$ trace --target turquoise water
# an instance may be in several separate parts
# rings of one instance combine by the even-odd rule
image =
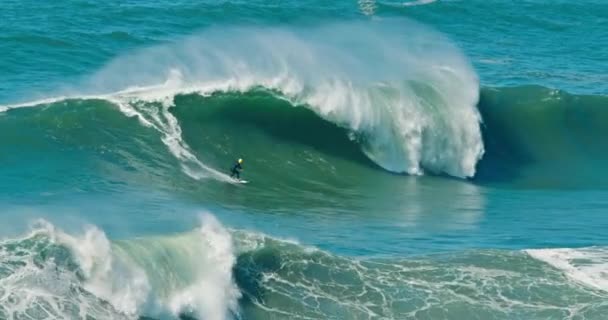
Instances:
[[[569,2],[565,1],[313,1],[107,1],[103,3],[80,0],[47,2],[4,1],[0,25],[0,134],[0,319],[588,319],[603,319],[608,307],[608,208],[608,143],[608,75],[606,71],[608,6],[604,1]],[[246,185],[235,184],[226,173],[237,157],[244,158]]]

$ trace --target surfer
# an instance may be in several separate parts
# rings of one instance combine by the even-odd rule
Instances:
[[[242,167],[243,159],[239,158],[236,162],[231,169],[231,173],[230,177],[233,178],[236,176],[236,180],[240,180],[240,171],[244,169]]]

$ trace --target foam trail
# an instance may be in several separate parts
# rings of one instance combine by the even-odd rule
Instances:
[[[608,292],[608,249],[597,247],[575,249],[568,248],[558,249],[531,249],[526,251],[531,257],[544,262],[560,270],[571,279],[586,286]]]
[[[479,95],[478,80],[469,63],[456,47],[441,35],[415,23],[401,20],[378,20],[380,21],[341,23],[306,29],[290,28],[211,28],[179,42],[143,50],[118,58],[92,77],[80,91],[96,97],[100,92],[119,105],[126,115],[138,117],[144,123],[162,132],[164,142],[175,156],[184,162],[184,171],[194,178],[210,177],[230,182],[228,177],[200,162],[182,139],[179,124],[169,111],[177,94],[194,93],[203,95],[231,91],[243,92],[259,87],[271,90],[296,105],[305,105],[323,118],[351,131],[368,157],[387,170],[412,174],[423,174],[425,170],[460,177],[472,177],[476,166],[484,151],[479,124],[481,120],[476,107]]]
[[[236,183],[229,176],[202,163],[192,152],[187,144],[183,141],[180,128],[177,119],[167,110],[172,106],[169,97],[181,91],[173,84],[180,76],[179,72],[174,72],[164,84],[142,87],[131,87],[114,93],[90,95],[79,95],[75,94],[55,97],[21,103],[0,106],[0,113],[14,109],[47,105],[67,100],[106,100],[116,105],[127,117],[136,117],[142,125],[153,128],[161,133],[163,142],[174,156],[180,160],[184,172],[196,180],[210,178],[230,183]],[[143,99],[149,102],[160,102],[162,107],[160,109],[143,105],[139,102]],[[144,110],[138,109],[139,104]]]
[[[359,0],[358,3],[360,11],[364,14],[368,16],[370,16],[374,15],[377,8],[377,5],[376,0]]]
[[[415,1],[407,2],[403,3],[403,6],[415,6],[429,4],[436,2],[438,0],[419,0]]]

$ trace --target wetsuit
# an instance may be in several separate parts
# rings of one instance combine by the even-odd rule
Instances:
[[[240,163],[236,162],[234,166],[232,167],[231,172],[231,177],[235,177],[235,175],[237,179],[240,179],[240,170],[242,170],[242,167]]]

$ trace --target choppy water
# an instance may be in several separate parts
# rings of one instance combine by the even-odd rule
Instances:
[[[283,2],[107,1],[103,3],[80,1],[3,1],[0,28],[0,114],[0,319],[177,319],[602,319],[608,308],[607,247],[608,161],[608,73],[604,62],[608,52],[608,5],[603,1],[568,2],[452,1],[291,1]],[[243,157],[247,185],[235,184],[226,174],[236,157]]]

